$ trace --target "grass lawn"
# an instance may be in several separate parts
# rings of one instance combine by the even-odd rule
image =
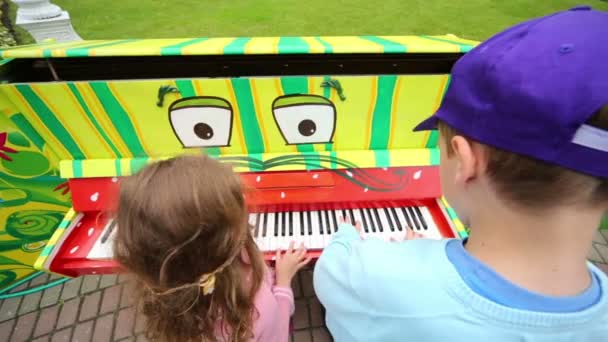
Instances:
[[[452,33],[465,38],[481,40],[508,26],[526,19],[569,8],[580,4],[581,0],[388,0],[381,1],[357,0],[187,0],[144,1],[139,0],[53,0],[54,3],[69,11],[74,26],[79,34],[86,39],[148,38],[182,38],[212,36],[279,36],[302,35],[382,35],[433,34]],[[597,9],[608,10],[608,2],[604,0],[586,0],[586,3]]]

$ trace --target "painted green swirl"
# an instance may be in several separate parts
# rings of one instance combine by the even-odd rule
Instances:
[[[29,210],[13,213],[7,218],[6,225],[6,232],[12,236],[21,239],[23,243],[30,243],[48,239],[52,234],[63,218],[63,213],[58,211],[38,210]]]

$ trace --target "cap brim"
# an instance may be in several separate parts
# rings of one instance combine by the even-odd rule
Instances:
[[[414,132],[418,131],[422,131],[435,130],[437,126],[438,118],[434,115],[419,123],[413,130]]]

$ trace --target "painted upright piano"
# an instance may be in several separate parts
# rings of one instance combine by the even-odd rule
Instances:
[[[477,43],[449,35],[443,36],[219,38],[86,41],[18,47],[1,51],[0,83],[0,209],[0,273],[8,283],[35,269],[71,276],[120,271],[120,267],[112,258],[111,243],[116,227],[111,216],[122,177],[132,174],[151,161],[183,154],[207,154],[233,164],[250,190],[245,194],[251,213],[252,232],[262,251],[271,252],[293,240],[305,242],[313,255],[318,255],[336,230],[338,216],[345,215],[363,222],[365,233],[385,238],[404,234],[407,226],[431,238],[466,237],[466,230],[441,196],[438,167],[437,132],[412,132],[413,126],[436,110],[450,81],[451,66]]]

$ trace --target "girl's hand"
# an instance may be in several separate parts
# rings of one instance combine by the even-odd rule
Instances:
[[[291,242],[287,251],[281,255],[281,251],[277,249],[276,256],[276,262],[275,266],[276,270],[276,286],[290,287],[292,279],[297,272],[297,271],[310,262],[311,258],[306,256],[306,250],[303,243],[298,250],[294,250],[294,242]]]

